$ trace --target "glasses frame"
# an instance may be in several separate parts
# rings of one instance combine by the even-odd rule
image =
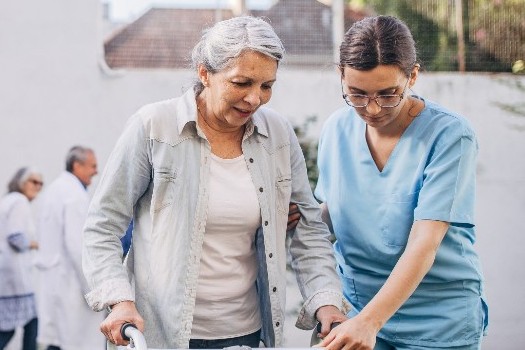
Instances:
[[[343,83],[343,76],[341,79],[341,86],[342,96],[347,105],[356,108],[366,108],[370,104],[371,99],[381,108],[394,108],[399,106],[405,95],[406,89],[410,80],[410,77],[408,78],[403,90],[400,94],[396,94],[378,95],[374,97],[371,97],[367,95],[359,94],[346,94],[344,90]],[[377,99],[385,97],[398,97],[399,101],[395,105],[391,106],[383,106],[378,103]],[[367,103],[363,105],[358,106],[351,103],[349,99],[350,96],[355,96],[364,97],[368,99]]]
[[[44,182],[37,180],[33,179],[29,179],[28,182],[32,183],[33,185],[42,187],[44,184]]]

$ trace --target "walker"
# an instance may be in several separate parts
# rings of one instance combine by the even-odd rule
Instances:
[[[127,323],[121,326],[121,334],[123,338],[130,341],[129,345],[125,347],[117,346],[107,341],[107,350],[124,350],[128,349],[141,350],[160,350],[158,349],[151,349],[147,347],[146,341],[143,335],[136,327],[136,326],[130,323]],[[321,329],[319,322],[314,329],[311,340],[311,346],[316,344],[321,340],[317,336]],[[251,350],[251,348],[247,346],[232,346],[223,349],[232,350]],[[306,350],[311,348],[296,348],[296,350]],[[332,329],[340,323],[334,323],[331,327]]]

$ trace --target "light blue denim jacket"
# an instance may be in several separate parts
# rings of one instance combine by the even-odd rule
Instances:
[[[145,106],[132,117],[110,156],[91,204],[84,232],[83,268],[91,290],[86,296],[89,305],[97,311],[124,300],[134,300],[139,312],[145,321],[145,336],[149,346],[156,348],[187,348],[190,339],[201,253],[206,221],[209,186],[210,145],[196,124],[197,109],[194,93],[191,89],[181,97]],[[242,144],[243,154],[256,189],[261,211],[262,223],[255,236],[259,268],[257,282],[262,319],[262,339],[269,348],[282,346],[286,288],[286,228],[289,201],[297,203],[302,216],[291,238],[289,249],[300,290],[305,300],[297,322],[298,328],[311,329],[315,324],[314,312],[322,305],[334,305],[342,309],[342,294],[327,228],[321,220],[321,213],[309,187],[304,159],[297,139],[289,122],[270,109],[260,108],[248,123]],[[133,244],[124,268],[122,262],[121,240],[132,217],[134,221]]]

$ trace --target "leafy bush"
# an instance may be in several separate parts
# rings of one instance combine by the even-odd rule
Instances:
[[[317,183],[318,178],[317,157],[318,143],[317,139],[312,137],[308,135],[308,131],[311,125],[316,123],[318,117],[314,116],[310,116],[305,119],[303,123],[299,125],[294,125],[294,130],[298,138],[305,159],[307,170],[308,177],[312,190],[314,189]]]

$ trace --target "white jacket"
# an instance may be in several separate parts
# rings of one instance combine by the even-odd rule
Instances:
[[[0,199],[0,330],[9,331],[26,324],[32,319],[36,317],[32,262],[33,255],[29,248],[30,240],[34,238],[34,225],[30,203],[26,196],[18,192],[11,192]],[[8,237],[13,234],[20,234],[20,249],[17,250],[10,246]]]
[[[62,350],[90,350],[103,349],[105,343],[104,338],[99,329],[100,324],[104,318],[104,314],[93,312],[86,303],[83,296],[87,289],[86,283],[81,269],[82,231],[89,204],[89,196],[82,184],[74,175],[68,172],[63,172],[49,187],[43,194],[41,200],[41,210],[37,223],[37,231],[40,246],[36,264],[39,274],[38,314],[39,318],[38,338],[40,343],[60,346]]]

